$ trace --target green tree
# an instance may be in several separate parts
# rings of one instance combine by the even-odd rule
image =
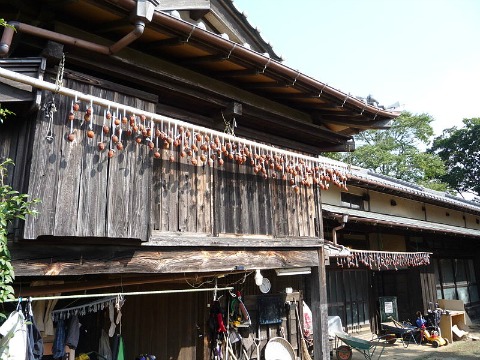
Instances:
[[[11,258],[8,246],[8,227],[10,223],[16,219],[25,219],[25,215],[36,215],[37,211],[34,209],[34,205],[39,200],[28,200],[28,195],[19,193],[18,191],[13,190],[11,186],[6,184],[7,172],[7,166],[14,166],[12,159],[8,159],[0,164],[0,304],[6,300],[14,297],[13,289],[11,285],[14,279],[14,271],[11,262]],[[0,318],[5,316],[0,313]]]
[[[454,127],[444,130],[441,136],[434,139],[432,147],[429,149],[430,153],[437,155],[442,159],[448,171],[439,178],[460,193],[469,192],[474,194],[480,197],[480,118],[463,119],[464,127],[460,128]]]
[[[408,112],[403,112],[393,123],[390,129],[384,130],[367,130],[354,137],[358,145],[354,152],[343,155],[342,160],[353,165],[359,166],[379,173],[441,191],[445,191],[448,187],[437,179],[445,174],[445,168],[441,158],[435,154],[422,151],[422,148],[426,149],[434,133],[431,125],[433,118],[427,114],[414,115]]]

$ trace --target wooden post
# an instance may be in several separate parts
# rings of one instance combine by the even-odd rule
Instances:
[[[330,353],[328,335],[328,309],[326,283],[325,258],[325,252],[323,247],[318,249],[318,267],[312,267],[311,285],[312,293],[312,311],[313,321],[314,351],[314,359],[330,360]]]

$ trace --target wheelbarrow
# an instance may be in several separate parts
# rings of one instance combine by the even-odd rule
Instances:
[[[370,341],[354,337],[346,333],[341,333],[337,332],[335,338],[335,344],[336,358],[339,360],[350,360],[353,355],[353,350],[357,350],[368,360],[379,359],[383,353],[386,342],[385,339],[391,337],[393,334],[388,334],[380,336],[375,335]],[[377,347],[381,347],[380,353],[377,351]],[[342,343],[343,341],[343,345],[339,345]]]
[[[407,322],[400,322],[391,317],[389,317],[390,322],[381,324],[381,328],[384,333],[392,334],[395,336],[389,339],[387,337],[387,342],[391,344],[395,343],[396,338],[402,338],[403,346],[406,347],[411,343],[419,344],[421,339],[420,329],[418,327],[414,326]]]

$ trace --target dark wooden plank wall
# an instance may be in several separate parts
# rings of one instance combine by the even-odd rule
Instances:
[[[13,187],[14,190],[24,193],[28,193],[28,178],[27,174],[29,167],[29,159],[31,151],[31,139],[33,135],[34,119],[31,119],[31,116],[24,115],[23,111],[27,110],[32,104],[27,103],[22,107],[14,107],[15,115],[8,116],[0,126],[0,162],[4,162],[8,158],[13,160],[15,165],[11,165],[7,167],[8,176],[4,179],[5,183]],[[15,238],[21,237],[22,229],[22,222],[17,220],[10,225],[9,232],[13,232]],[[2,106],[8,109],[12,110],[8,103]]]
[[[152,170],[152,156],[145,145],[138,145],[131,139],[124,141],[125,149],[109,159],[106,151],[101,152],[97,151],[97,143],[100,139],[103,120],[103,109],[94,105],[94,115],[92,123],[95,137],[90,140],[86,135],[87,122],[81,125],[85,110],[89,104],[83,103],[74,124],[76,140],[71,142],[66,139],[70,129],[67,118],[71,108],[72,99],[57,95],[53,129],[54,135],[52,142],[45,139],[49,121],[40,113],[36,125],[30,175],[29,194],[42,200],[39,206],[40,217],[26,220],[24,237],[29,240],[42,235],[69,236],[87,236],[148,239],[148,227],[150,216],[150,205]],[[67,79],[65,85],[70,88],[149,111],[154,111],[154,104],[73,80]]]
[[[255,174],[250,165],[239,165],[227,159],[222,167],[215,163],[213,169],[207,165],[195,166],[188,163],[186,158],[180,158],[177,151],[163,150],[161,159],[154,161],[153,212],[153,229],[165,232],[176,232],[212,234],[271,235],[278,236],[315,237],[315,226],[316,208],[313,188],[301,187],[297,194],[284,180],[267,179]],[[170,154],[174,154],[175,162],[168,161]]]
[[[418,303],[419,311],[426,313],[429,308],[429,303],[435,304],[437,301],[436,283],[435,272],[433,262],[427,266],[423,266],[418,268],[418,277],[414,275],[412,280],[418,278],[422,292],[422,303]],[[423,306],[423,308],[420,307]]]
[[[191,360],[197,358],[197,343],[201,353],[203,346],[203,338],[198,336],[197,323],[198,314],[206,312],[206,303],[197,300],[205,294],[187,293],[182,294],[145,295],[128,297],[122,310],[122,333],[125,344],[125,359],[133,359],[142,354],[149,354],[154,355],[159,359]],[[205,308],[199,307],[201,303]],[[144,286],[141,291],[146,291]]]

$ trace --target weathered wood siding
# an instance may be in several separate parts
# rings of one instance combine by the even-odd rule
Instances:
[[[205,302],[200,307],[198,297],[203,297],[208,295],[192,293],[193,294],[175,294],[135,296],[128,297],[122,310],[122,333],[125,343],[125,357],[131,360],[141,354],[153,354],[159,359],[167,359],[190,360],[197,358],[197,345],[200,349],[199,354],[203,352],[203,340],[196,328],[202,326],[205,320],[199,316],[204,317]],[[145,286],[140,289],[145,292]]]
[[[97,145],[101,138],[103,119],[103,109],[94,106],[94,116],[92,121],[95,138],[89,139],[86,135],[86,125],[82,121],[87,104],[83,103],[73,126],[76,138],[72,143],[66,139],[71,127],[67,122],[67,116],[71,109],[71,99],[59,95],[55,100],[57,111],[54,115],[53,128],[53,140],[49,141],[45,138],[49,123],[40,111],[36,124],[28,193],[42,201],[39,207],[40,216],[36,218],[28,218],[25,225],[25,238],[32,239],[42,235],[62,236],[132,238],[147,240],[150,214],[149,204],[152,175],[152,160],[146,146],[137,146],[134,141],[125,142],[125,149],[109,159],[106,151],[98,152]],[[91,85],[68,79],[65,85],[70,88],[149,111],[154,111],[155,104],[137,99]]]
[[[207,164],[192,165],[191,156],[180,156],[178,149],[172,146],[164,149],[162,140],[153,138],[160,155],[157,159],[145,144],[138,145],[132,136],[122,135],[124,149],[116,152],[112,159],[107,156],[111,134],[101,136],[105,109],[93,105],[93,117],[90,123],[83,121],[86,109],[90,104],[82,103],[72,127],[67,119],[72,107],[72,99],[56,95],[51,139],[46,138],[50,124],[43,111],[39,111],[35,119],[28,193],[42,201],[38,208],[40,215],[36,218],[27,218],[24,234],[25,239],[33,239],[43,235],[62,237],[126,238],[148,240],[151,234],[189,234],[218,236],[229,235],[258,235],[281,238],[314,238],[318,232],[315,227],[318,214],[313,188],[300,185],[298,193],[285,181],[255,174],[252,166],[239,164],[227,159],[221,167],[216,161],[212,167]],[[122,93],[114,87],[69,76],[64,85],[78,91],[151,112],[155,112],[156,103]],[[99,151],[97,145],[103,139],[108,147],[103,151]],[[87,130],[91,123],[94,134],[94,138],[87,138]],[[125,115],[122,109],[110,109],[121,117]],[[70,142],[67,137],[72,130],[76,139]],[[43,100],[44,104],[53,98],[48,93]],[[23,140],[17,138],[16,147]]]
[[[240,165],[227,160],[223,166],[216,165],[212,168],[207,165],[199,166],[188,165],[183,157],[179,162],[170,162],[167,157],[173,152],[163,151],[162,160],[154,160],[153,199],[153,229],[162,232],[183,232],[188,233],[252,235],[272,235],[276,237],[315,237],[315,220],[317,216],[314,195],[314,189],[301,186],[298,194],[284,180],[266,179],[254,173],[249,165]]]

